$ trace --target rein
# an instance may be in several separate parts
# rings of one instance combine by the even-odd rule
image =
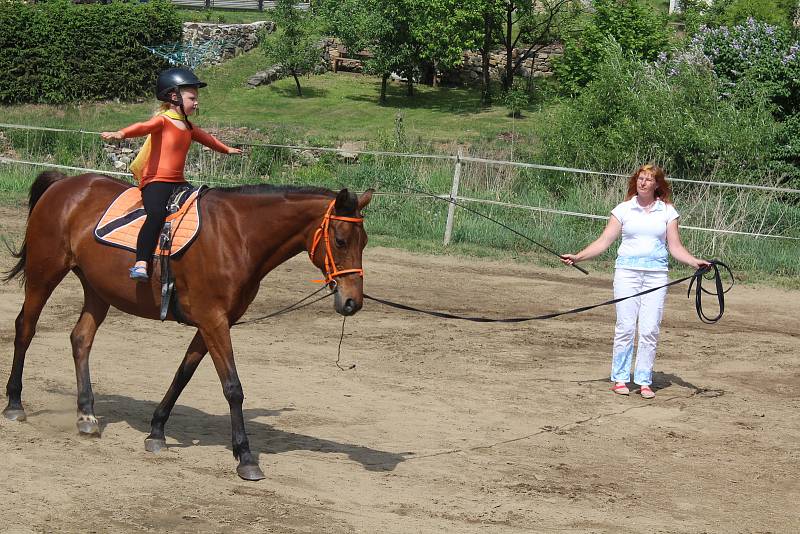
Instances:
[[[230,326],[234,326],[253,323],[281,315],[298,310],[325,299],[333,295],[336,291],[332,291],[318,298],[304,304],[301,304],[328,287],[327,286],[323,286],[294,303],[279,310],[264,316],[234,323]]]
[[[576,314],[596,308],[617,303],[632,298],[647,294],[663,288],[679,284],[691,279],[687,294],[687,299],[691,294],[692,288],[696,282],[695,295],[695,303],[697,314],[701,321],[707,324],[715,324],[724,314],[724,296],[733,286],[735,280],[731,269],[725,264],[716,260],[711,260],[711,266],[699,269],[691,275],[658,287],[649,289],[629,296],[606,301],[598,304],[576,308],[570,310],[535,316],[494,319],[485,317],[473,317],[461,316],[448,313],[421,309],[398,303],[374,297],[364,294],[364,298],[398,309],[425,314],[446,319],[452,319],[483,323],[516,323],[534,320],[545,320],[569,314]],[[713,317],[707,316],[702,307],[702,293],[717,296],[719,311],[717,315]],[[702,287],[704,275],[713,271],[716,292],[709,291]],[[724,267],[731,279],[731,284],[727,289],[723,289],[719,266]]]
[[[330,224],[331,220],[336,220],[359,224],[363,223],[364,218],[336,216],[332,214],[335,206],[335,199],[329,204],[320,226],[315,232],[311,247],[309,250],[309,257],[313,263],[315,252],[320,242],[324,239],[325,247],[326,248],[324,266],[325,274],[325,279],[321,280],[314,280],[315,283],[323,283],[326,285],[335,284],[334,278],[342,275],[356,273],[363,278],[364,274],[363,269],[349,269],[339,270],[335,263],[330,242]]]

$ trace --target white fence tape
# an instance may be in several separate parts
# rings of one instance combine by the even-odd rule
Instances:
[[[304,150],[344,154],[348,153],[418,159],[430,159],[458,161],[459,157],[455,155],[405,153],[311,146],[259,143],[230,143],[242,146],[247,146],[271,148],[281,148],[295,150]],[[529,168],[578,174],[582,174],[620,178],[627,178],[629,175],[599,171],[522,162],[489,159],[465,156],[460,161],[525,168]],[[669,181],[709,186],[757,190],[785,193],[800,194],[800,189],[771,186],[685,179],[671,177]],[[91,131],[4,123],[0,123],[0,128],[46,131],[95,135],[99,136],[100,132]]]
[[[607,220],[608,216],[604,216],[518,204],[459,196],[441,195],[433,195],[438,198],[445,199],[453,198],[458,201],[479,203],[515,209],[523,209],[531,211],[599,220]],[[5,157],[0,157],[0,163],[7,164],[18,164],[72,170],[131,177],[131,173],[118,172],[46,163],[17,160]],[[746,236],[800,241],[798,237],[785,236],[770,234],[742,232],[738,231],[680,225],[680,227],[691,230]],[[377,195],[430,198],[426,195],[395,192],[378,192]],[[188,180],[193,183],[201,183],[211,185],[217,185],[230,186],[235,184],[219,182],[211,182],[199,180]]]
[[[609,216],[604,216],[546,208],[479,199],[475,199],[458,196],[455,200],[471,202],[476,202],[518,209],[525,209],[531,211],[541,212],[592,219],[607,220]],[[709,232],[738,235],[756,237],[762,237],[779,239],[794,240],[800,241],[800,237],[783,236],[779,235],[758,233],[752,233],[729,230],[680,225],[679,228]],[[444,198],[450,198],[445,195],[440,195]]]

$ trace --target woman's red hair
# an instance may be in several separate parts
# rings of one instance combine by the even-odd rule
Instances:
[[[657,186],[655,192],[655,198],[659,199],[668,204],[671,204],[671,187],[665,177],[664,170],[659,166],[652,164],[645,164],[635,171],[628,181],[628,185],[625,200],[629,200],[637,195],[637,179],[642,172],[646,172],[650,174],[655,178]]]

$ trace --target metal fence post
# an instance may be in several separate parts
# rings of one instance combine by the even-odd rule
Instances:
[[[451,239],[456,205],[452,202],[455,202],[458,195],[460,177],[461,173],[463,153],[463,148],[459,147],[454,173],[450,196],[451,203],[449,204],[444,239],[444,245],[449,246]]]

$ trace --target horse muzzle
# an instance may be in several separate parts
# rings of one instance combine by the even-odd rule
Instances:
[[[363,303],[363,299],[361,298],[356,299],[342,294],[338,289],[334,295],[334,306],[337,313],[344,316],[351,316],[358,312],[362,307]]]

